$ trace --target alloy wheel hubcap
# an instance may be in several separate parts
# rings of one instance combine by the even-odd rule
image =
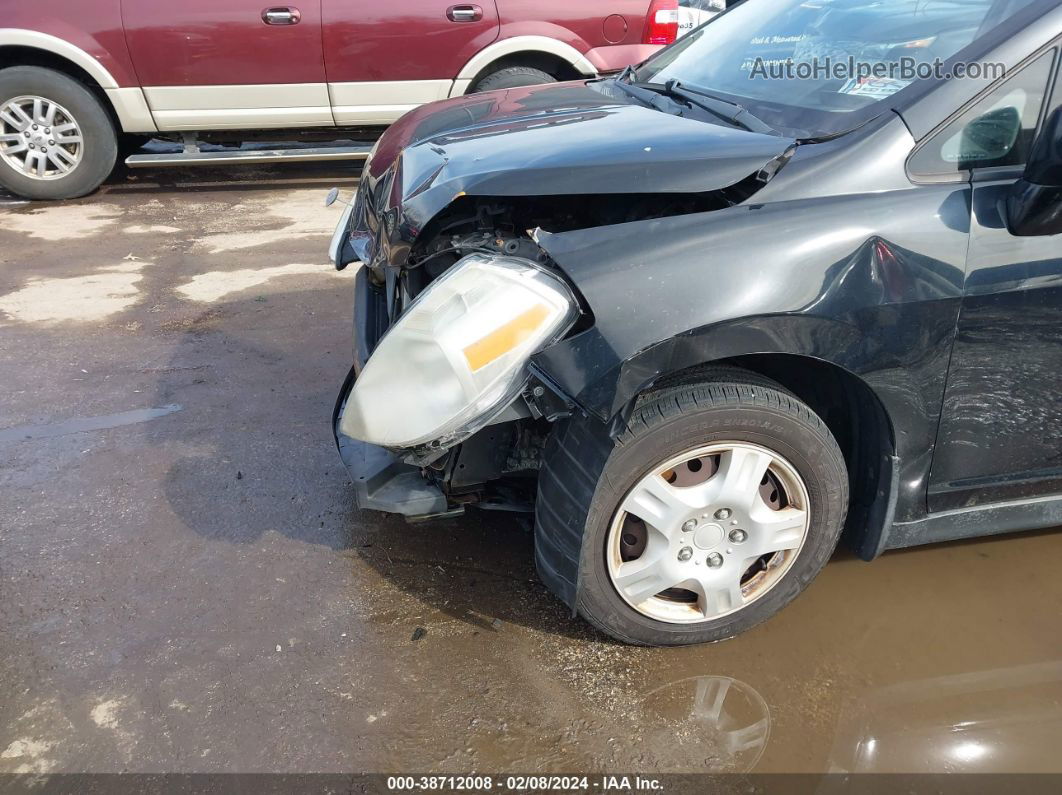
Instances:
[[[782,456],[760,445],[734,441],[703,446],[666,461],[636,483],[622,501],[612,521],[607,542],[608,571],[619,596],[642,615],[669,623],[694,623],[715,619],[740,610],[767,593],[788,572],[806,540],[810,519],[807,487],[794,468]]]
[[[0,105],[0,159],[20,173],[33,179],[46,180],[62,178],[75,169],[82,159],[84,144],[81,129],[69,111],[57,103],[42,97],[26,95],[13,98]]]

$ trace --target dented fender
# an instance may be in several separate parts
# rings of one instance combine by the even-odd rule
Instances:
[[[569,277],[593,313],[593,326],[535,355],[533,363],[590,414],[606,424],[630,407],[634,398],[664,376],[697,365],[738,356],[784,354],[826,361],[862,379],[881,403],[893,426],[905,429],[895,442],[902,465],[897,517],[924,515],[926,484],[961,298],[969,227],[969,185],[956,183],[913,188],[898,165],[899,174],[867,173],[861,183],[858,164],[846,164],[827,151],[802,146],[784,170],[748,202],[714,211],[538,236],[539,244]],[[874,147],[914,144],[898,121],[881,129]],[[832,173],[844,176],[847,192],[821,194]],[[817,184],[820,195],[808,194],[811,181]]]

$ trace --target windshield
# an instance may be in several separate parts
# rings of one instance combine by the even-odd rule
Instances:
[[[808,135],[836,132],[859,125],[852,112],[869,109],[921,78],[947,76],[942,64],[1034,0],[748,0],[691,33],[638,68],[632,76],[633,81],[660,83],[676,80],[689,89],[697,89],[740,103],[773,126]]]

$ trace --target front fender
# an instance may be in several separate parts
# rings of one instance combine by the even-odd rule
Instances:
[[[912,508],[923,491],[936,434],[950,350],[961,300],[969,221],[968,186],[943,185],[869,194],[740,205],[721,210],[539,237],[540,244],[575,283],[594,315],[594,326],[536,355],[534,364],[582,407],[605,423],[613,419],[641,392],[666,375],[707,362],[755,354],[787,354],[823,360],[858,377],[874,392],[897,430],[896,453],[901,463],[900,475]]]

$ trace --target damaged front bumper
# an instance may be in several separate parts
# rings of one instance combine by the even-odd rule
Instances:
[[[341,422],[349,394],[357,377],[387,326],[387,316],[383,295],[369,284],[367,271],[361,268],[355,276],[354,325],[354,362],[341,388],[332,417],[333,433],[340,456],[353,484],[356,504],[359,508],[403,515],[408,518],[426,517],[448,513],[448,502],[440,487],[424,478],[420,468],[402,461],[399,455],[383,447],[359,440],[342,433]],[[339,226],[347,237],[350,221],[348,216]]]
[[[449,513],[448,500],[439,487],[425,478],[419,468],[401,461],[398,455],[385,448],[349,437],[340,431],[340,424],[348,395],[356,377],[355,368],[352,367],[342,388],[333,414],[333,430],[339,454],[353,484],[356,504],[358,508],[402,515],[410,519],[425,518]]]
[[[477,487],[522,469],[526,463],[520,456],[509,456],[506,446],[523,422],[542,418],[552,421],[570,411],[572,404],[556,392],[546,376],[525,365],[521,367],[523,388],[482,415],[468,436],[453,437],[449,444],[416,446],[375,444],[358,437],[362,434],[351,431],[360,424],[343,421],[346,412],[359,410],[352,397],[357,382],[389,326],[385,290],[372,284],[368,269],[361,268],[355,276],[354,361],[337,397],[332,420],[337,449],[353,483],[359,508],[399,514],[413,520],[458,514],[469,501],[478,501]],[[433,386],[425,383],[422,390]],[[381,348],[376,356],[386,352]]]

